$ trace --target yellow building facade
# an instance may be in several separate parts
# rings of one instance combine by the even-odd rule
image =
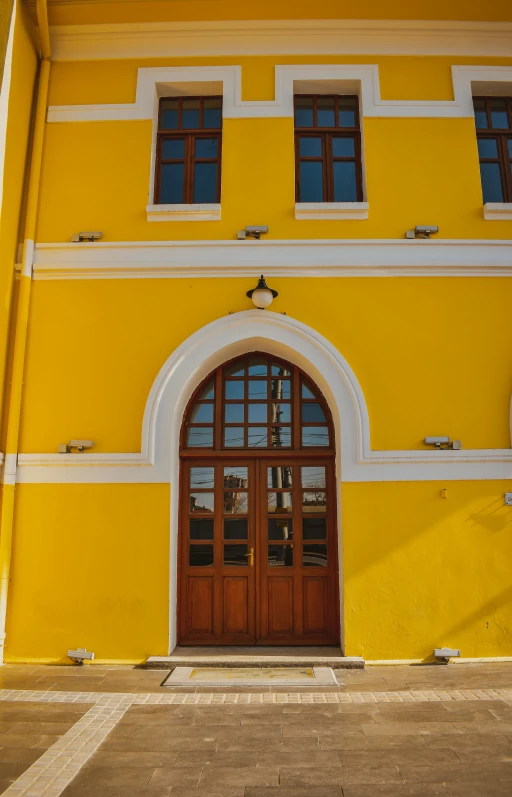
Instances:
[[[512,294],[512,11],[499,0],[471,9],[457,0],[431,3],[429,20],[420,3],[386,3],[367,2],[363,9],[339,2],[221,2],[76,2],[18,3],[14,9],[2,90],[4,159],[0,244],[3,499],[0,535],[1,619],[6,662],[65,662],[68,647],[93,649],[97,661],[134,662],[168,654],[184,637],[185,614],[204,624],[194,643],[218,644],[229,637],[216,631],[251,585],[250,558],[218,572],[219,585],[232,576],[242,593],[207,584],[218,559],[198,568],[205,592],[186,592],[189,534],[187,468],[290,466],[302,509],[286,532],[293,568],[276,554],[274,587],[258,580],[267,541],[266,513],[258,509],[271,482],[249,495],[248,523],[256,546],[254,594],[244,610],[246,642],[272,644],[272,633],[258,633],[260,611],[281,614],[289,570],[295,569],[289,638],[294,644],[326,642],[320,631],[303,636],[320,600],[345,654],[372,660],[426,660],[441,645],[459,648],[464,658],[512,656],[512,509],[505,496],[511,490]],[[269,413],[275,411],[273,372],[298,380],[290,398],[281,393],[279,443],[275,415],[258,422],[266,442],[251,445],[250,395],[245,397],[245,444],[229,445],[227,429],[235,424],[224,364],[243,357],[247,391],[258,375],[269,384]],[[298,484],[299,468],[323,466],[324,449],[303,441],[314,411],[325,414],[334,476],[330,488],[316,484],[316,504]],[[194,425],[194,404],[212,372],[218,372],[211,448],[188,444],[183,419]],[[306,542],[308,515],[323,516],[324,505],[334,540],[326,555],[321,536]],[[278,295],[267,309],[258,309],[246,294],[262,275]],[[323,555],[328,557],[334,588],[323,591]],[[238,234],[254,224],[269,228],[259,239]],[[199,142],[214,142],[221,155],[198,155]],[[94,447],[58,452],[72,440],[91,441]],[[217,184],[199,183],[215,161]],[[101,240],[71,239],[88,230],[102,232]],[[438,448],[424,441],[435,434],[449,439]],[[217,125],[213,98],[221,98],[222,118]],[[201,546],[215,546],[205,524]],[[275,644],[287,643],[280,625]],[[305,568],[307,548],[317,557]]]

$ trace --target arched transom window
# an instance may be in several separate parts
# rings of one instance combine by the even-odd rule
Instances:
[[[333,445],[331,418],[325,401],[317,388],[298,367],[264,353],[252,353],[226,363],[209,376],[196,391],[187,410],[182,439],[182,449],[234,450],[239,449],[295,450],[328,449]]]

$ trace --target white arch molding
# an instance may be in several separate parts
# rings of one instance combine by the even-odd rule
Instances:
[[[189,337],[168,359],[160,371],[149,396],[144,418],[143,439],[147,439],[149,460],[157,464],[167,459],[171,487],[169,625],[169,651],[175,648],[177,636],[177,559],[179,516],[178,510],[179,460],[180,431],[185,410],[192,393],[209,373],[224,362],[237,356],[255,350],[262,350],[292,362],[308,374],[320,388],[331,409],[335,429],[339,574],[340,618],[343,618],[343,572],[341,554],[341,462],[345,460],[356,462],[369,443],[368,415],[362,392],[349,365],[336,349],[324,338],[306,325],[284,315],[258,310],[250,310],[230,315],[212,322]],[[341,619],[340,641],[343,646],[343,620]]]

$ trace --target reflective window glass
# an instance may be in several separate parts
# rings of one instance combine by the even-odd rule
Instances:
[[[291,518],[282,519],[280,518],[268,518],[268,540],[292,540],[293,536],[293,522]]]
[[[305,488],[325,488],[326,484],[326,474],[325,467],[321,466],[306,466],[301,468],[301,485]]]
[[[356,164],[352,161],[336,161],[333,163],[334,179],[334,202],[357,202]]]
[[[203,127],[206,129],[217,129],[222,127],[222,100],[219,98],[204,98],[203,119]]]
[[[224,445],[227,447],[244,447],[244,427],[225,427],[224,432]]]
[[[239,540],[248,539],[248,523],[247,519],[224,519],[224,539],[234,539]]]
[[[313,161],[300,161],[300,202],[323,202],[323,166],[321,162]]]
[[[162,143],[162,157],[165,159],[183,159],[185,154],[185,139],[164,139]]]
[[[213,427],[199,427],[193,428],[194,427],[188,429],[187,436],[187,447],[206,447],[210,448],[213,447]]]
[[[298,97],[295,101],[295,123],[297,127],[313,127],[313,102],[312,98],[304,98]]]
[[[214,510],[214,493],[202,492],[200,493],[190,493],[190,512],[193,513],[197,512],[204,513],[212,513]]]
[[[509,122],[506,101],[503,99],[490,99],[491,122],[493,129],[509,129]]]
[[[327,535],[327,523],[326,518],[307,517],[302,519],[303,535],[303,540],[309,540],[326,539]]]
[[[191,519],[189,523],[189,532],[191,540],[213,540],[214,536],[214,523],[213,519]]]
[[[272,403],[271,408],[271,423],[291,423],[291,404],[277,403]]]
[[[252,380],[248,382],[248,398],[253,399],[266,400],[268,393],[268,385],[267,381],[259,380]]]
[[[286,379],[280,379],[276,380],[271,380],[271,398],[276,399],[290,399],[291,395],[291,384],[290,380]]]
[[[224,372],[226,376],[240,377],[244,376],[245,372],[245,363],[236,363],[225,367]]]
[[[302,427],[302,446],[307,447],[320,446],[324,447],[329,445],[329,439],[328,428],[326,427],[316,426],[318,427]]]
[[[244,404],[226,403],[225,406],[225,422],[229,424],[236,423],[244,423]]]
[[[500,167],[499,163],[480,163],[480,167],[482,184],[483,199],[484,203],[489,202],[503,202],[503,192],[501,180]]]
[[[268,545],[268,567],[293,567],[293,545],[281,544],[279,545]]]
[[[224,492],[224,514],[246,514],[248,510],[248,492],[240,492]]]
[[[271,429],[271,446],[275,448],[282,448],[291,446],[291,427],[272,426]]]
[[[214,381],[210,381],[204,388],[199,397],[202,400],[208,400],[214,398]]]
[[[475,124],[478,129],[484,129],[488,127],[488,123],[485,100],[477,99],[479,100],[474,100]]]
[[[214,562],[214,549],[212,544],[191,544],[189,547],[189,566],[194,567],[202,567],[213,566]]]
[[[243,399],[245,394],[245,385],[243,381],[226,381],[225,386],[225,398],[229,400],[239,399]]]
[[[299,140],[299,152],[301,157],[322,157],[322,137],[301,136]]]
[[[191,98],[182,100],[182,114],[181,127],[185,129],[199,129],[199,116],[200,102],[199,98]]]
[[[248,467],[226,466],[224,469],[224,487],[239,488],[246,488],[248,485]]]
[[[326,512],[326,492],[316,491],[314,492],[303,492],[302,501],[302,511],[305,513],[311,513]]]
[[[256,423],[263,424],[267,423],[267,403],[260,403],[256,404],[248,404],[248,422],[252,424]]]
[[[212,138],[195,138],[195,158],[216,158],[218,153],[218,137]]]
[[[192,467],[190,470],[190,487],[193,487],[201,489],[214,488],[214,467]]]
[[[213,412],[214,408],[213,404],[196,404],[193,408],[190,417],[190,423],[213,423]]]
[[[339,119],[338,123],[340,127],[356,127],[356,107],[357,99],[351,98],[338,97],[338,103]]]
[[[343,137],[332,137],[332,148],[334,157],[355,157],[355,142],[353,138]]]
[[[183,203],[184,168],[184,163],[163,163],[161,168],[160,201],[163,204],[179,204]]]
[[[246,567],[249,565],[248,556],[248,545],[228,544],[224,544],[224,555],[223,560],[224,566],[229,566]]]
[[[302,421],[308,423],[325,423],[326,421],[325,415],[320,403],[312,402],[302,403],[301,411]]]
[[[259,358],[250,358],[248,365],[248,376],[266,376],[267,374],[268,368],[266,360]]]
[[[301,394],[302,398],[307,399],[311,399],[316,398],[315,394],[312,391],[303,381],[301,389]]]
[[[268,513],[292,513],[292,494],[288,492],[268,492]]]
[[[272,364],[271,369],[271,375],[274,376],[290,376],[290,371],[283,366],[278,364]]]
[[[318,127],[335,127],[335,102],[333,97],[317,97],[317,123]]]
[[[288,488],[292,486],[292,466],[273,466],[267,468],[267,486],[277,488]]]
[[[194,187],[193,202],[198,204],[205,203],[216,203],[217,199],[217,163],[203,162],[196,162],[194,168]]]
[[[267,447],[267,427],[248,427],[248,447]]]
[[[161,105],[160,124],[160,129],[167,130],[178,129],[178,100],[167,99],[162,101]]]
[[[323,544],[303,544],[303,567],[310,566],[316,567],[320,566],[325,567],[327,566],[327,545]]]
[[[479,154],[480,158],[498,158],[498,154],[497,139],[481,138],[477,141]]]

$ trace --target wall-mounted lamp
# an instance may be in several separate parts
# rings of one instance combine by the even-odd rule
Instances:
[[[262,234],[267,234],[269,229],[268,226],[257,225],[255,226],[248,226],[243,230],[238,231],[237,238],[240,240],[244,240],[249,237],[259,240]]]
[[[259,309],[266,309],[278,295],[277,291],[269,288],[267,285],[263,275],[262,274],[255,288],[250,290],[245,295],[252,300],[255,306]]]
[[[410,230],[406,231],[405,237],[408,239],[429,239],[433,234],[437,234],[439,231],[439,227],[431,225],[419,225],[414,228],[414,230]]]
[[[438,648],[433,650],[434,656],[439,663],[448,664],[450,658],[455,657],[460,657],[460,649]]]
[[[85,232],[81,232],[72,235],[72,242],[85,242],[83,241],[93,242],[102,239],[102,232],[98,231],[86,231]]]
[[[94,652],[87,651],[86,649],[70,649],[67,653],[68,657],[77,665],[83,665],[84,660],[94,660],[95,656]]]
[[[425,445],[433,445],[438,450],[461,450],[462,446],[461,441],[457,440],[451,441],[448,436],[431,436],[425,438],[424,441]]]
[[[72,453],[73,449],[81,453],[86,449],[90,449],[94,447],[94,442],[91,440],[71,440],[67,443],[59,444],[58,449],[58,453]]]

